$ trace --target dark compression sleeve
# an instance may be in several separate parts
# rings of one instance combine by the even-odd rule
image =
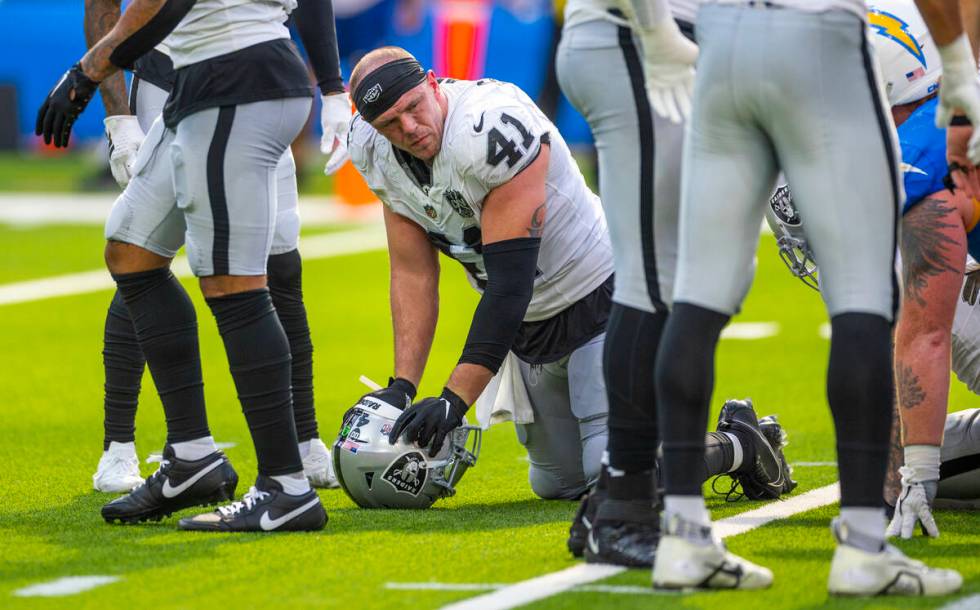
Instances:
[[[175,29],[178,24],[196,4],[196,0],[166,0],[155,15],[138,30],[134,32],[114,49],[110,56],[109,61],[115,66],[125,69],[132,69],[133,65],[137,59],[147,53],[160,43]]]
[[[460,362],[481,365],[496,373],[514,342],[532,297],[540,238],[513,238],[483,246],[483,260],[488,278],[484,292],[475,312]]]
[[[332,6],[332,0],[298,0],[297,7],[293,12],[295,24],[304,47],[307,53],[320,89],[323,95],[345,92],[340,70],[339,57],[334,16]]]

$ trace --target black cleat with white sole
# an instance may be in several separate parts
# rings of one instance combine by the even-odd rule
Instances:
[[[327,521],[327,515],[318,495],[312,489],[300,495],[286,494],[279,483],[270,477],[259,475],[254,486],[243,496],[242,500],[219,508],[212,512],[181,519],[178,524],[179,528],[185,530],[228,532],[314,531],[322,529]]]
[[[649,568],[653,566],[660,537],[660,507],[653,505],[650,499],[627,500],[615,500],[607,498],[600,506],[588,535],[588,539],[584,554],[587,563],[597,563],[610,564],[633,568]]]
[[[238,482],[238,476],[223,452],[217,451],[199,460],[182,460],[177,458],[171,446],[166,445],[159,469],[129,494],[118,498],[103,506],[101,513],[106,522],[136,523],[149,520],[158,521],[180,510],[192,507],[213,505],[232,499]]]
[[[744,400],[728,400],[723,406],[719,415],[717,431],[733,433],[750,447],[755,456],[747,457],[739,471],[730,473],[740,485],[745,496],[757,500],[779,498],[786,490],[795,487],[795,483],[787,485],[788,467],[782,453],[782,441],[771,440],[763,431],[750,399]]]
[[[588,538],[598,507],[607,495],[607,491],[599,486],[596,486],[582,499],[569,530],[569,536],[566,544],[568,549],[574,557],[579,558],[583,557]]]

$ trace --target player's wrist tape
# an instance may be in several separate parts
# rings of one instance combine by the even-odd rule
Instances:
[[[417,388],[412,382],[404,378],[398,377],[389,378],[388,388],[394,389],[405,393],[413,401],[417,394]]]
[[[453,409],[461,419],[469,409],[469,405],[459,396],[447,387],[444,387],[440,397],[448,401]]]
[[[358,111],[366,121],[371,122],[394,105],[402,95],[423,82],[426,74],[417,60],[413,58],[403,58],[384,64],[372,71],[362,78],[354,92],[354,102]]]
[[[488,278],[483,294],[474,314],[463,352],[459,362],[480,365],[496,374],[514,341],[532,298],[534,281],[537,270],[537,261],[541,238],[513,238],[483,246],[483,260]]]
[[[972,123],[969,118],[965,115],[954,115],[950,122],[950,126],[972,126]]]

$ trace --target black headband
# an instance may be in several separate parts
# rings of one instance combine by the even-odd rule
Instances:
[[[366,121],[371,122],[395,104],[402,95],[424,81],[426,74],[417,60],[413,58],[403,58],[385,64],[368,73],[361,81],[354,92],[354,102],[358,111]]]

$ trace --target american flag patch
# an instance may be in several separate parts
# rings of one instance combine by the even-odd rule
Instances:
[[[914,70],[905,74],[906,77],[909,82],[912,82],[924,76],[926,71],[921,67],[919,67]]]

